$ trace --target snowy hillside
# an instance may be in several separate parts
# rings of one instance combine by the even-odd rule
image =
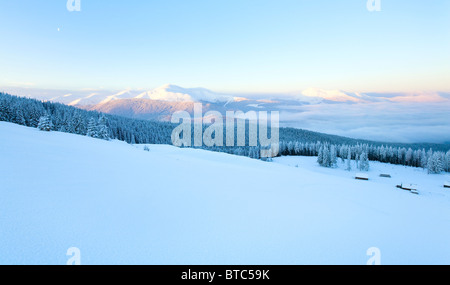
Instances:
[[[193,113],[194,103],[190,102],[171,102],[155,100],[141,99],[121,99],[117,100],[114,100],[92,106],[78,106],[84,109],[131,118],[149,120],[170,121],[172,114],[178,111],[188,111],[189,113]]]
[[[432,199],[440,199],[444,202],[450,204],[450,189],[446,190],[442,187],[446,181],[450,180],[450,174],[429,175],[426,169],[404,166],[395,165],[371,161],[369,171],[365,174],[369,175],[370,183],[382,184],[385,187],[391,188],[394,191],[403,191],[395,189],[395,186],[403,184],[412,184],[417,185],[421,197],[425,196]],[[319,166],[317,162],[317,157],[291,156],[284,157],[274,158],[274,162],[292,167],[298,168],[299,170],[306,169],[323,174],[336,177],[344,177],[350,179],[354,179],[356,174],[360,174],[357,168],[354,159],[351,163],[352,171],[345,170],[347,165],[338,158],[338,164],[336,168],[327,168]],[[386,174],[391,176],[390,178],[380,177],[381,174]]]
[[[442,188],[443,181],[450,180],[445,175],[428,176],[416,169],[372,163],[370,174],[374,179],[370,181],[357,181],[345,170],[318,168],[310,158],[280,158],[271,163],[219,153],[161,145],[149,145],[150,151],[144,151],[142,146],[134,146],[116,141],[109,142],[76,135],[54,132],[48,133],[0,121],[0,171],[1,175],[0,200],[0,264],[66,264],[68,247],[76,247],[81,249],[81,264],[365,264],[369,258],[366,254],[368,248],[377,247],[381,250],[381,264],[450,264],[450,191]],[[420,196],[394,188],[397,182],[404,179],[420,185]],[[394,176],[389,180],[375,178],[377,174],[387,171]]]

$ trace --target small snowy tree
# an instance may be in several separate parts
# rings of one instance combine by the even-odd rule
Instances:
[[[346,169],[347,171],[351,171],[352,170],[351,163],[351,153],[349,150],[346,163]]]
[[[359,170],[362,171],[368,171],[369,169],[369,162],[367,153],[363,152],[360,156],[359,163]]]
[[[107,125],[107,121],[105,116],[103,114],[99,119],[97,128],[98,132],[98,137],[99,139],[108,140],[110,139],[108,130]]]
[[[365,168],[366,170],[364,171],[369,171],[370,167],[370,163],[368,153],[365,153]]]
[[[88,125],[87,134],[85,134],[89,137],[98,138],[98,127],[95,119],[94,118],[90,118]]]
[[[441,156],[438,152],[434,152],[430,157],[428,160],[428,164],[427,166],[429,175],[430,174],[438,174],[442,172],[443,170],[443,162]]]
[[[337,150],[335,146],[336,145],[331,145],[330,152],[330,162],[329,167],[333,167],[337,166]]]
[[[295,149],[294,143],[295,142],[291,141],[287,144],[288,151],[290,156],[291,155],[294,155],[295,150],[294,147]]]
[[[322,166],[323,165],[324,155],[324,150],[323,146],[321,147],[320,147],[318,155],[318,159],[317,160],[318,164]]]
[[[346,159],[348,150],[346,145],[342,145],[340,148],[339,152],[339,156],[341,159],[343,164],[345,161],[345,157]]]
[[[383,145],[380,149],[380,152],[381,162],[386,162],[387,156],[387,150]]]
[[[24,117],[23,111],[20,109],[13,115],[12,122],[21,125],[26,125],[26,121]]]
[[[51,130],[53,126],[51,119],[51,118],[48,114],[44,114],[46,115],[40,117],[38,125],[38,129],[42,131],[51,131]]]
[[[405,157],[405,161],[407,165],[411,166],[413,161],[413,151],[410,147],[406,153]]]
[[[425,150],[424,148],[421,152],[420,161],[420,165],[424,170],[427,166],[428,160],[427,158],[427,155]]]
[[[328,147],[329,146],[324,146],[323,151],[323,157],[322,166],[326,167],[330,167],[331,163],[330,151]]]
[[[300,143],[299,142],[295,142],[294,149],[295,155],[300,155],[301,149]]]
[[[449,150],[446,154],[446,158],[445,161],[446,159],[446,164],[445,169],[446,167],[445,171],[450,172],[450,151]]]

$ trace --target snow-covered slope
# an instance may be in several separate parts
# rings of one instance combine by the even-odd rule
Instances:
[[[160,145],[150,145],[150,152],[143,151],[143,146],[133,146],[117,141],[108,142],[75,135],[54,132],[48,133],[7,123],[0,122],[0,171],[1,175],[0,202],[0,264],[65,264],[69,257],[65,255],[69,247],[78,247],[81,251],[81,264],[365,264],[369,258],[365,253],[369,247],[379,247],[383,264],[415,264],[450,263],[450,211],[448,190],[435,188],[433,193],[423,192],[417,196],[397,189],[390,183],[375,181],[356,181],[347,175],[323,173],[307,164],[298,168],[276,163],[269,163],[218,153]],[[443,176],[434,176],[437,184]]]
[[[369,176],[371,182],[379,184],[383,184],[383,187],[387,187],[393,189],[395,185],[408,184],[412,184],[417,185],[421,197],[426,197],[433,199],[442,200],[442,202],[450,204],[450,190],[443,189],[446,179],[450,179],[450,174],[429,175],[426,169],[403,166],[389,164],[371,161],[369,171],[365,173]],[[319,173],[331,176],[344,177],[351,179],[359,172],[355,161],[351,162],[352,171],[346,171],[347,164],[338,158],[338,163],[336,168],[325,168],[320,166],[317,162],[317,157],[288,156],[290,157],[279,157],[274,159],[274,162],[285,165],[302,169],[307,169]],[[386,178],[380,177],[380,174],[389,174],[392,178]]]
[[[121,99],[119,100],[113,100],[93,106],[78,106],[81,108],[88,110],[93,110],[105,113],[138,119],[153,120],[170,121],[172,114],[178,111],[188,111],[189,113],[193,113],[194,106],[194,102],[171,102],[155,100],[141,99]]]

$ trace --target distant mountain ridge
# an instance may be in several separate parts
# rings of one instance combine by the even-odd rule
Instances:
[[[169,102],[197,102],[220,103],[238,102],[252,100],[268,103],[273,101],[296,102],[303,104],[338,103],[350,104],[361,103],[387,102],[400,103],[410,102],[429,103],[450,102],[450,93],[436,92],[396,93],[368,93],[350,92],[339,90],[329,90],[317,88],[309,88],[300,92],[290,93],[276,93],[272,94],[268,93],[229,94],[217,92],[204,88],[186,88],[171,84],[167,84],[150,90],[136,89],[127,89],[116,91],[97,89],[63,90],[45,89],[18,87],[0,87],[0,92],[4,92],[30,98],[61,103],[72,106],[89,105],[94,105],[122,99],[145,99]]]
[[[252,100],[248,99],[239,101],[217,102],[212,103],[207,101],[168,101],[148,99],[138,98],[122,99],[112,100],[94,105],[78,105],[75,107],[91,111],[96,111],[116,115],[137,119],[151,120],[170,121],[172,114],[178,111],[187,111],[192,117],[194,114],[194,104],[201,103],[203,114],[209,111],[217,111],[224,115],[228,111],[240,111],[244,112],[253,111],[274,111],[280,109],[280,102],[267,102],[259,100]]]
[[[78,106],[102,104],[117,100],[134,99],[145,99],[168,102],[206,102],[215,103],[222,102],[224,103],[242,100],[240,98],[229,95],[214,92],[204,88],[185,88],[171,84],[167,84],[160,87],[148,91],[142,90],[125,89],[118,92],[114,92],[103,90],[91,90],[65,91],[49,90],[47,94],[37,91],[36,94],[31,94],[32,89],[29,89],[30,94],[26,94],[27,90],[25,88],[25,97],[30,97],[42,100],[57,102],[72,106]],[[24,92],[19,92],[19,94]]]
[[[450,123],[447,112],[450,108],[450,93],[440,92],[392,93],[363,93],[311,88],[296,93],[263,93],[229,94],[216,92],[203,88],[185,88],[175,85],[168,84],[151,90],[138,89],[127,89],[120,91],[110,91],[102,89],[56,90],[10,87],[0,87],[0,91],[24,97],[65,104],[79,108],[139,119],[168,121],[175,111],[187,111],[192,115],[193,102],[202,103],[204,112],[211,110],[218,111],[224,115],[228,111],[278,111],[280,115],[280,126],[298,128],[360,139],[409,143],[414,142],[424,142],[441,143],[450,141]]]

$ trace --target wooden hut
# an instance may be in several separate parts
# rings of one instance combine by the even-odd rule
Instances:
[[[368,181],[369,179],[369,175],[366,173],[358,173],[355,175],[355,179],[358,180],[363,180]]]
[[[415,184],[408,184],[402,183],[401,185],[397,185],[397,189],[398,188],[409,191],[412,193],[417,194],[419,194],[417,185]]]

